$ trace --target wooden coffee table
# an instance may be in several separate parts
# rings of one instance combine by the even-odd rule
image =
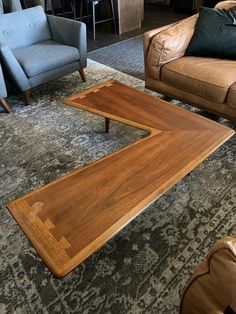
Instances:
[[[149,135],[143,139],[81,169],[77,169],[71,173],[7,205],[10,211],[44,261],[55,276],[60,277],[64,276],[104,244],[148,206],[163,194],[200,163],[225,141],[234,134],[233,130],[200,116],[184,110],[115,81],[109,81],[66,99],[65,104],[83,109],[105,117],[107,122],[110,118],[148,131]]]

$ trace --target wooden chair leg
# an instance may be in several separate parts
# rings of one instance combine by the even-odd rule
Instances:
[[[113,20],[114,26],[114,33],[116,34],[117,33],[116,22],[115,13],[114,8],[114,4],[113,0],[110,0],[112,13]]]
[[[24,100],[26,106],[30,104],[29,103],[30,95],[29,90],[27,90],[23,92]]]
[[[86,77],[84,71],[84,69],[80,69],[79,71],[81,78],[83,82],[86,82]]]
[[[96,20],[95,13],[96,15],[95,10],[95,1],[93,1],[92,4],[92,12],[93,26],[93,38],[95,41],[96,37]]]
[[[10,108],[7,103],[5,99],[0,99],[0,103],[4,108],[7,113],[10,113],[11,112]]]
[[[105,118],[105,132],[108,133],[109,132],[110,120],[109,118]]]

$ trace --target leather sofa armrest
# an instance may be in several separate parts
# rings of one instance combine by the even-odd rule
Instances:
[[[161,32],[166,30],[171,27],[177,24],[179,22],[175,22],[175,23],[170,24],[154,29],[144,33],[143,42],[144,40],[144,46],[143,44],[144,50],[144,59],[145,73],[146,73],[148,68],[147,65],[147,58],[150,47],[150,45],[154,37]]]
[[[195,15],[180,21],[161,31],[154,35],[151,40],[148,50],[149,51],[145,51],[145,58],[146,70],[145,72],[146,76],[150,76],[151,78],[159,80],[160,78],[160,69],[162,65],[183,56],[187,47],[192,37],[198,17],[198,14]]]
[[[221,240],[216,242],[211,248],[207,257],[195,270],[187,286],[183,295],[180,307],[180,314],[186,314],[190,313],[192,314],[219,313],[223,314],[226,308],[231,307],[235,312],[236,300],[236,235],[230,237],[226,237]]]
[[[153,38],[155,36],[161,32],[168,29],[169,28],[177,24],[179,22],[175,22],[175,23],[170,24],[154,29],[144,33],[144,57],[147,56],[150,45]]]
[[[236,1],[222,1],[218,3],[217,3],[215,7],[215,8],[219,9],[223,9],[227,10],[234,6],[236,6]]]

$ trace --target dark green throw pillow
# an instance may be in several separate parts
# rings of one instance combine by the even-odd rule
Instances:
[[[195,31],[187,49],[185,53],[186,56],[192,56],[209,57],[236,60],[236,6],[228,10],[224,10],[207,8],[201,8]]]

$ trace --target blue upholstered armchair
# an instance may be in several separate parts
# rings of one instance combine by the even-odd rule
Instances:
[[[87,81],[83,70],[87,64],[87,49],[86,28],[85,24],[81,22],[44,14],[42,6],[35,7],[7,14],[0,15],[0,56],[3,64],[10,76],[18,87],[24,94],[25,104],[29,104],[29,90],[34,87],[49,81],[63,76],[78,70],[83,81]]]
[[[1,66],[0,67],[0,104],[4,107],[7,112],[10,112],[10,109],[7,103],[4,98],[7,97],[7,93],[2,71]]]

